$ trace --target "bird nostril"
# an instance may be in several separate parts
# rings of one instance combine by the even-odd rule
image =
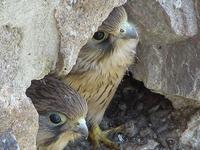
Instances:
[[[121,33],[125,32],[124,29],[120,29],[120,32],[123,32]]]

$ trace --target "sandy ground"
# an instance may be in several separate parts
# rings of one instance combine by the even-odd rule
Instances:
[[[114,133],[109,136],[110,139],[120,144],[121,146],[121,150],[183,150],[181,149],[188,150],[190,149],[179,144],[179,138],[181,134],[187,127],[186,121],[188,118],[195,110],[190,110],[190,109],[182,111],[183,110],[175,110],[172,105],[170,101],[161,95],[152,92],[144,87],[142,83],[133,79],[132,78],[129,71],[125,76],[118,89],[107,111],[101,124],[101,128],[105,130],[115,126],[123,125],[126,127],[119,133]],[[65,150],[88,150],[92,149],[89,143],[85,139],[77,142],[69,144]],[[99,150],[108,150],[102,144]]]

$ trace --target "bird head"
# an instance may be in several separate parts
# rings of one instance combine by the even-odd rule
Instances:
[[[52,111],[44,114],[40,114],[39,121],[39,128],[37,138],[37,145],[39,149],[55,149],[62,150],[66,146],[69,141],[72,141],[80,137],[82,137],[87,138],[88,134],[88,129],[86,124],[85,117],[80,117],[72,119],[67,117],[67,115],[60,112],[54,111]]]
[[[119,6],[121,7],[114,8],[113,10],[108,17],[102,24],[98,29],[98,31],[94,33],[93,37],[90,39],[88,41],[82,48],[79,53],[79,54],[76,65],[72,69],[71,73],[76,72],[85,72],[91,70],[104,70],[107,68],[106,72],[107,71],[112,68],[107,67],[107,66],[111,66],[113,68],[122,66],[122,67],[126,66],[130,64],[134,58],[135,50],[136,52],[136,47],[139,41],[139,38],[137,30],[134,24],[130,23],[128,19],[127,14],[123,6]]]
[[[87,104],[85,100],[80,97],[78,93],[60,81],[51,77],[47,77],[41,80],[33,80],[31,86],[27,89],[26,93],[28,97],[30,97],[33,103],[39,114],[39,128],[37,136],[37,146],[39,150],[53,149],[62,150],[66,146],[69,141],[72,141],[80,137],[84,137],[87,138],[88,134],[88,130],[85,119],[87,112]]]

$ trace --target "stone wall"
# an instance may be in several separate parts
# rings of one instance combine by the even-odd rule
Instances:
[[[139,0],[131,0],[126,4],[126,8],[129,12],[129,16],[137,25],[140,31],[141,41],[137,51],[137,60],[135,65],[130,67],[134,78],[143,82],[145,86],[154,92],[159,93],[170,99],[176,109],[183,109],[185,108],[198,109],[200,105],[200,19],[200,1],[196,0]],[[199,112],[191,116],[191,120],[188,120],[188,127],[182,136],[181,141],[182,143],[187,145],[193,149],[199,149],[200,145],[199,134],[198,134],[200,126],[199,119]]]

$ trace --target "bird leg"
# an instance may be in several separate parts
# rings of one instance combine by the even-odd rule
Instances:
[[[113,128],[103,131],[100,129],[99,125],[95,125],[90,128],[89,137],[90,140],[93,146],[93,149],[96,150],[99,148],[101,143],[105,145],[105,146],[110,148],[113,149],[118,150],[120,149],[119,144],[115,143],[108,139],[108,135],[113,132],[118,132],[122,130],[123,128],[123,126],[119,126],[115,128]]]

